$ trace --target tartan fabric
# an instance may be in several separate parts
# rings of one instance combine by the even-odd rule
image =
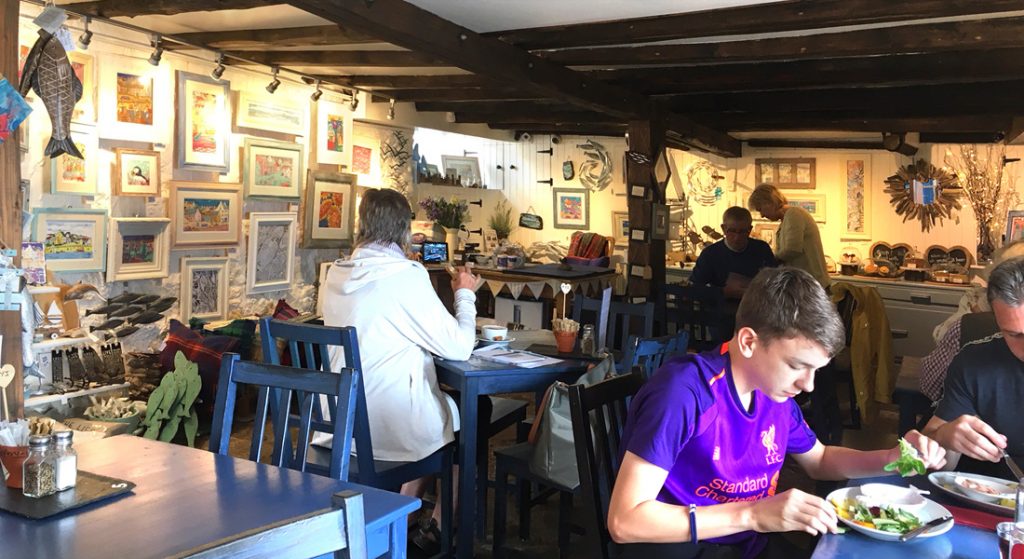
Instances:
[[[171,319],[169,326],[169,332],[160,355],[161,370],[165,373],[174,369],[174,358],[178,351],[182,351],[186,358],[197,364],[202,381],[202,385],[197,401],[197,411],[208,417],[212,417],[212,413],[222,356],[227,352],[237,351],[240,342],[236,337],[215,335],[205,336],[190,329],[179,321]]]
[[[253,360],[254,339],[257,327],[257,321],[248,319],[235,319],[230,323],[222,327],[211,330],[214,334],[232,337],[239,340],[239,344],[237,350],[243,360]]]
[[[283,320],[289,320],[298,316],[299,316],[300,312],[288,304],[285,299],[279,299],[272,315],[274,319]]]
[[[571,256],[590,259],[595,258],[599,258],[607,255],[608,241],[606,237],[595,233],[579,231],[572,233],[568,256]]]

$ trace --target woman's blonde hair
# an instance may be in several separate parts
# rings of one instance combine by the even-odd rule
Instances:
[[[772,184],[763,183],[755,187],[748,199],[748,208],[752,210],[758,211],[762,206],[769,205],[776,207],[781,207],[788,203],[787,198]]]

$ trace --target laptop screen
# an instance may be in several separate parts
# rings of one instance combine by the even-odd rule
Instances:
[[[448,245],[444,242],[433,242],[427,241],[423,243],[422,254],[423,263],[443,263],[448,261]]]

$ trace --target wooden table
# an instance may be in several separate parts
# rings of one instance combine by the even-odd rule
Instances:
[[[79,469],[137,483],[134,492],[44,520],[31,520],[0,511],[0,556],[15,558],[44,557],[86,559],[130,558],[134,559],[171,557],[238,534],[331,507],[332,494],[345,490],[355,490],[363,496],[369,558],[388,553],[388,557],[405,558],[407,516],[421,507],[418,499],[310,474],[127,435],[77,445]]]

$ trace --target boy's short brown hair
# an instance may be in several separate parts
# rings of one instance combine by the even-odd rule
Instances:
[[[763,268],[752,281],[746,290],[739,306],[736,317],[736,329],[749,327],[768,343],[775,339],[800,336],[818,343],[831,355],[835,355],[845,344],[844,328],[839,314],[821,285],[807,272],[793,267]]]

